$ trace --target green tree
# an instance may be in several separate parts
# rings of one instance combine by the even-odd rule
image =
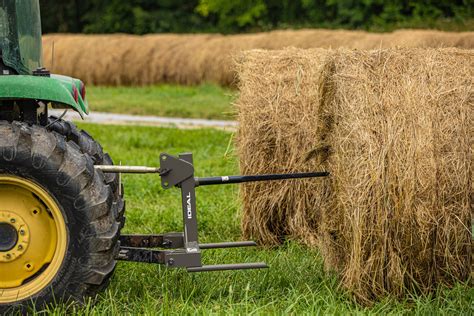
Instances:
[[[218,27],[225,30],[237,30],[257,25],[259,25],[259,20],[267,14],[267,7],[263,0],[205,0],[201,0],[196,9],[202,16],[207,17],[211,14],[217,15],[218,19]]]
[[[59,2],[51,0],[41,0],[43,32],[131,33],[136,34],[171,32],[181,33],[188,32],[220,32],[231,33],[285,28],[314,27],[360,29],[384,31],[401,27],[450,28],[454,25],[465,30],[474,25],[474,0],[261,0],[81,0],[64,0]]]
[[[84,24],[83,17],[89,9],[89,1],[71,0],[58,1],[50,0],[40,0],[41,13],[42,17],[42,29],[44,33],[57,32],[67,32],[74,33],[83,31]]]

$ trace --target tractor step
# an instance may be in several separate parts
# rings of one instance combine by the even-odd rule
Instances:
[[[210,265],[206,265],[199,267],[188,267],[187,270],[189,272],[203,272],[216,271],[235,270],[256,269],[260,269],[269,268],[267,264],[266,264],[262,262],[258,263],[250,263],[232,264]]]

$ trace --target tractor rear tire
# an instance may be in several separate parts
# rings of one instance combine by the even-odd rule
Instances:
[[[108,153],[104,153],[102,146],[96,141],[84,130],[79,130],[74,123],[61,119],[55,116],[50,116],[48,121],[49,127],[47,128],[64,136],[68,142],[72,142],[79,146],[81,152],[88,155],[92,158],[94,165],[114,165],[113,161]],[[111,187],[113,194],[113,200],[116,220],[120,223],[120,230],[125,224],[125,210],[126,204],[124,198],[124,189],[117,173],[104,173],[104,182]],[[110,273],[104,282],[95,288],[92,288],[92,295],[103,290],[107,287],[113,273]]]
[[[49,116],[49,129],[54,131],[66,137],[66,141],[71,141],[77,144],[82,152],[89,155],[92,159],[95,165],[114,165],[114,164],[109,154],[104,152],[102,146],[96,141],[84,130],[79,130],[74,123],[60,119],[54,116]],[[121,223],[121,228],[123,228],[125,221],[125,210],[124,189],[117,173],[106,173],[104,175],[105,183],[111,186],[114,196],[114,203],[118,205],[114,208],[118,210],[116,216],[117,220]]]
[[[119,236],[122,223],[119,219],[122,211],[112,184],[108,183],[102,172],[95,169],[92,156],[82,150],[78,144],[72,141],[67,141],[65,136],[40,126],[17,122],[0,121],[0,225],[0,299],[0,314],[16,310],[26,311],[33,303],[36,310],[41,309],[51,303],[74,301],[82,302],[84,298],[94,296],[105,287],[115,268],[116,263],[115,259],[119,249]]]

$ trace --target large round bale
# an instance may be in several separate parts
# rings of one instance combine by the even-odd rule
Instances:
[[[356,295],[360,302],[367,303],[388,295],[403,297],[412,292],[431,292],[439,286],[467,280],[471,271],[472,237],[471,233],[473,173],[474,52],[456,49],[387,49],[367,51],[347,50],[328,51],[287,49],[282,51],[252,51],[244,53],[238,61],[240,80],[240,97],[237,102],[240,124],[238,143],[242,173],[258,173],[327,170],[332,174],[327,180],[311,180],[245,185],[242,190],[244,211],[242,224],[245,235],[272,245],[286,238],[294,238],[319,247],[328,269],[339,272],[343,285]]]
[[[404,30],[391,33],[371,33],[360,31],[311,29],[295,31],[289,30],[251,34],[225,35],[215,34],[156,34],[141,36],[120,34],[106,35],[82,35],[52,34],[43,36],[43,49],[45,66],[55,72],[79,78],[90,84],[109,85],[139,85],[163,83],[174,83],[191,85],[210,82],[228,86],[236,83],[236,75],[232,66],[232,58],[241,51],[258,48],[265,49],[280,49],[291,46],[302,48],[336,48],[340,47],[366,49],[396,47],[449,47],[474,48],[474,32],[464,32],[458,33],[422,30]]]

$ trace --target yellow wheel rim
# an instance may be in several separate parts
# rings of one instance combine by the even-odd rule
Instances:
[[[29,298],[48,286],[60,269],[67,250],[68,238],[67,230],[64,218],[58,205],[52,196],[37,184],[29,180],[13,176],[0,175],[0,304],[9,303]]]

